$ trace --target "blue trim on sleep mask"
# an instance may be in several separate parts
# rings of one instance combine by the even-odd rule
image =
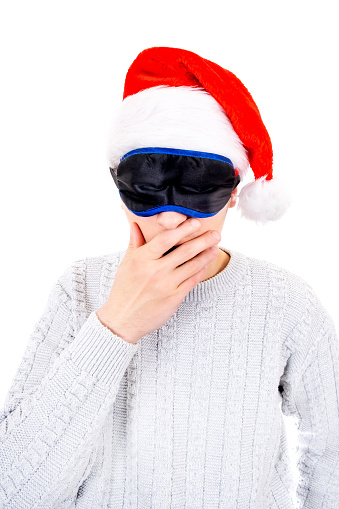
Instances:
[[[152,147],[148,147],[127,152],[115,171],[110,167],[110,172],[119,191],[120,197],[129,211],[138,216],[147,217],[166,211],[174,211],[189,216],[200,218],[207,218],[216,215],[226,204],[240,179],[228,158],[211,153]],[[205,184],[206,177],[209,179],[210,185]],[[213,157],[199,157],[201,155]]]
[[[223,161],[229,164],[234,168],[232,161],[228,158],[224,156],[217,154],[205,152],[196,151],[179,149],[168,148],[152,147],[146,147],[144,148],[136,149],[131,151],[127,153],[121,158],[120,162],[128,157],[136,154],[151,153],[170,154],[187,156],[194,157],[198,157]]]

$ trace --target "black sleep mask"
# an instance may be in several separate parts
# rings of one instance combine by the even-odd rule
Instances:
[[[232,192],[239,183],[240,179],[230,159],[217,154],[168,148],[148,147],[127,152],[121,159],[117,169],[117,175],[111,167],[110,172],[119,191],[120,197],[130,211],[139,216],[148,217],[164,211],[175,211],[193,217],[203,218],[215,215],[224,207],[230,198]]]

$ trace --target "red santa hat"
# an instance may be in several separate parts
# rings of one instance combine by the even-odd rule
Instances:
[[[234,74],[218,65],[190,51],[167,47],[155,47],[143,50],[132,63],[126,75],[122,102],[109,137],[108,158],[110,167],[116,170],[122,156],[132,150],[144,147],[163,147],[214,153],[228,157],[232,162],[242,181],[250,165],[253,172],[255,180],[243,186],[239,194],[238,207],[243,217],[262,223],[280,218],[291,202],[286,185],[279,179],[273,177],[273,156],[271,140],[264,125],[258,108],[248,90]]]

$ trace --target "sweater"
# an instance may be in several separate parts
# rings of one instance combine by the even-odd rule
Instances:
[[[302,278],[274,264],[219,246],[231,256],[228,265],[215,276],[196,285],[185,297],[172,317],[160,328],[141,338],[136,345],[126,342],[101,323],[96,312],[108,298],[116,271],[127,250],[76,260],[57,279],[48,297],[46,306],[29,339],[25,353],[13,381],[0,416],[0,508],[155,509],[292,509],[296,506],[305,509],[339,509],[339,346],[334,323],[311,287]],[[298,479],[293,477],[283,416],[290,416],[298,428]]]

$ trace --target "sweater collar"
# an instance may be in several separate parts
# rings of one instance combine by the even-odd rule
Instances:
[[[246,273],[248,265],[247,262],[247,257],[243,254],[233,249],[227,249],[220,245],[217,247],[230,255],[230,260],[224,269],[214,276],[197,284],[185,297],[182,302],[186,303],[196,301],[215,299],[237,284],[240,279],[243,278]]]

